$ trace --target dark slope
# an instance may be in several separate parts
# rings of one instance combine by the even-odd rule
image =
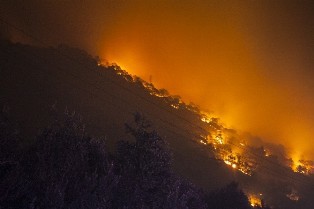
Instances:
[[[0,107],[8,106],[10,115],[19,125],[21,130],[28,136],[34,136],[37,130],[46,126],[52,117],[51,109],[75,111],[81,114],[87,125],[89,132],[98,136],[102,136],[112,145],[115,141],[126,138],[124,126],[125,122],[132,120],[132,114],[138,111],[144,114],[152,123],[154,127],[166,140],[174,154],[174,166],[179,173],[206,189],[212,189],[222,187],[234,179],[232,174],[222,163],[212,159],[213,155],[193,140],[202,131],[183,120],[197,121],[194,114],[186,112],[182,113],[176,111],[157,97],[153,97],[138,84],[130,83],[117,74],[112,68],[99,67],[96,61],[90,57],[85,52],[63,46],[57,49],[51,48],[40,48],[4,42],[1,44],[0,77]]]

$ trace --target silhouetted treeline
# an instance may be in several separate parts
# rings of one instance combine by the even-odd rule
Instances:
[[[133,140],[117,142],[116,150],[110,154],[106,148],[105,140],[91,137],[85,132],[85,127],[78,115],[66,113],[64,117],[56,117],[50,126],[40,132],[32,146],[22,146],[20,142],[22,138],[14,126],[2,112],[0,118],[0,172],[1,176],[0,183],[0,208],[7,209],[23,208],[27,209],[44,208],[91,208],[137,209],[142,208],[184,209],[193,208],[198,209],[251,208],[247,198],[243,192],[237,188],[237,184],[232,184],[221,190],[206,195],[198,188],[191,183],[182,179],[172,172],[171,167],[172,158],[165,142],[143,117],[139,114],[135,114],[134,124],[126,124],[127,132],[133,136]]]

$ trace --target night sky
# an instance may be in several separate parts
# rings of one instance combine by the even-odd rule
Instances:
[[[77,1],[73,0],[1,0],[0,17],[49,45],[64,43],[82,48],[111,62],[115,62],[124,69],[147,80],[151,77],[156,87],[169,89],[170,93],[180,95],[184,101],[196,103],[203,109],[213,111],[228,126],[260,136],[267,141],[285,145],[296,159],[304,157],[314,159],[314,133],[313,129],[314,123],[314,1],[290,0],[205,0],[201,1],[183,0],[128,1],[110,0]],[[20,42],[33,43],[30,39],[13,30],[7,29],[3,35]]]

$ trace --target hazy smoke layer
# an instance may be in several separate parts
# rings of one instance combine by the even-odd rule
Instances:
[[[180,0],[166,1],[160,0],[152,1],[100,0],[86,1],[64,0],[31,0],[27,1],[4,0],[0,9],[1,17],[44,42],[54,45],[62,42],[81,47],[112,62],[116,62],[131,73],[136,74],[147,80],[151,77],[156,86],[169,89],[171,93],[181,95],[185,101],[192,101],[205,109],[211,110],[218,114],[227,125],[258,135],[271,142],[280,143],[290,148],[296,157],[308,156],[314,159],[313,127],[314,121],[314,1],[272,0],[239,1],[231,0],[208,0],[200,1]],[[10,36],[13,40],[31,42],[31,40],[1,23],[2,36]]]

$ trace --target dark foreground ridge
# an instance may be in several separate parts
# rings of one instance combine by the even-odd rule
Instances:
[[[215,191],[206,195],[193,184],[179,177],[171,171],[171,165],[172,159],[166,143],[140,114],[135,114],[135,122],[131,125],[126,124],[127,132],[133,137],[128,141],[119,141],[114,152],[109,153],[104,140],[90,137],[86,132],[80,117],[75,114],[66,113],[62,119],[55,119],[51,125],[40,132],[32,145],[27,148],[21,145],[22,136],[17,133],[14,127],[5,115],[1,114],[0,122],[1,130],[0,134],[1,156],[1,176],[0,207],[10,209],[25,208],[88,208],[92,209],[101,208],[131,209],[144,208],[182,209],[189,208],[198,209],[251,208],[247,197],[238,187],[235,182],[220,190]]]

